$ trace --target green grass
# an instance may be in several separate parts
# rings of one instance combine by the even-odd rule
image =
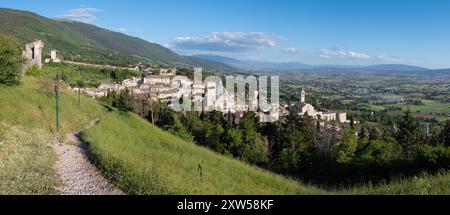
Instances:
[[[56,194],[55,188],[58,182],[52,167],[56,159],[51,147],[45,144],[49,137],[36,130],[31,131],[21,126],[14,126],[0,121],[0,195],[11,194]]]
[[[56,123],[54,87],[54,82],[43,79],[38,79],[30,77],[23,77],[21,86],[11,87],[0,86],[0,120],[10,124],[23,126],[30,129],[40,129],[45,132],[56,134]],[[64,135],[71,132],[82,129],[92,120],[102,115],[106,110],[99,104],[90,98],[83,96],[81,98],[81,106],[77,106],[77,99],[75,93],[71,92],[67,90],[67,85],[61,84],[60,107],[60,133]]]
[[[441,121],[445,120],[450,119],[450,117],[447,117],[443,115],[439,115],[439,114],[450,113],[450,103],[442,103],[430,100],[422,100],[423,105],[403,104],[399,104],[387,105],[387,107],[391,106],[394,107],[398,107],[402,109],[402,111],[405,111],[409,109],[413,114],[423,114],[433,116],[438,120]]]
[[[390,106],[394,106],[402,108],[403,110],[407,110],[408,108],[412,111],[410,112],[415,112],[419,111],[423,113],[429,113],[427,112],[438,113],[450,113],[450,103],[440,103],[435,101],[429,100],[422,100],[423,104],[424,105],[416,105],[398,104],[392,105]]]
[[[397,180],[390,183],[385,183],[378,185],[372,185],[368,184],[361,186],[356,186],[344,191],[339,191],[350,194],[367,195],[377,194],[384,195],[448,195],[450,192],[450,174],[447,170],[447,172],[442,172],[436,175],[422,174],[422,175],[413,177],[409,179]]]
[[[90,128],[83,134],[83,138],[90,142],[90,149],[94,158],[107,177],[116,183],[126,192],[132,194],[333,194],[356,194],[360,195],[385,194],[411,194],[415,195],[432,194],[450,194],[450,172],[443,172],[435,176],[426,174],[406,179],[396,180],[389,183],[384,183],[376,185],[369,184],[333,190],[326,190],[315,186],[303,184],[215,153],[205,148],[184,141],[156,127],[132,114],[113,112],[104,117],[99,125]],[[201,177],[198,168],[199,163],[203,169]]]
[[[366,104],[361,104],[360,106],[369,109],[367,110],[378,111],[382,111],[386,108],[383,106],[378,105]]]
[[[55,153],[47,143],[62,138],[66,134],[83,128],[88,125],[90,121],[98,117],[106,112],[103,107],[91,99],[83,96],[81,100],[82,107],[78,107],[76,97],[74,93],[67,91],[66,86],[62,85],[61,91],[60,116],[60,135],[56,133],[55,124],[55,99],[52,93],[53,89],[52,82],[44,81],[29,77],[24,77],[20,86],[12,87],[0,86],[0,194],[54,194],[58,180],[53,168],[56,157]]]
[[[152,125],[146,121],[133,114],[114,112],[103,118],[99,125],[88,129],[83,135],[84,139],[90,142],[90,150],[107,176],[114,181],[125,191],[132,194],[318,194],[320,190],[310,186],[306,186],[294,181],[258,168],[250,166],[241,162],[215,153],[205,148],[184,141]]]

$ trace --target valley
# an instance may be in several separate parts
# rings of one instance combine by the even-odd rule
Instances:
[[[50,19],[31,12],[0,8],[0,194],[84,194],[173,195],[309,195],[382,194],[397,195],[406,194],[421,195],[450,193],[450,76],[447,69],[431,69],[403,64],[377,64],[365,66],[339,65],[315,65],[296,62],[272,62],[236,59],[217,55],[181,55],[164,46],[90,24],[64,19]],[[233,83],[225,91],[220,83],[229,75],[244,77],[265,76],[279,77],[279,86],[270,85],[270,90],[279,89],[279,103],[271,103],[269,111],[260,106],[265,95],[249,83]],[[174,109],[172,100],[185,104],[191,101],[201,104],[201,110],[190,111]],[[199,69],[202,83],[176,80],[183,75],[191,80]],[[341,51],[333,54],[370,57],[352,52]],[[264,113],[277,119],[272,121],[263,120]],[[217,38],[227,36],[232,33],[214,33]],[[243,95],[244,102],[237,105],[238,95]],[[256,37],[266,39],[262,33],[250,33]],[[213,75],[219,76],[213,81],[206,80]],[[278,91],[270,91],[270,95],[278,95]],[[236,33],[239,38],[247,34]]]

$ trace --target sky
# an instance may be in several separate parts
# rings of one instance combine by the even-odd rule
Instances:
[[[70,0],[10,1],[0,0],[0,7],[31,11],[50,18],[63,18],[81,21],[126,34],[139,37],[165,46],[180,54],[189,55],[205,54],[226,56],[244,60],[256,60],[278,62],[300,62],[310,64],[335,64],[358,65],[387,64],[406,64],[422,66],[430,68],[450,68],[450,1],[444,0],[163,0],[130,0],[126,1],[112,0]]]

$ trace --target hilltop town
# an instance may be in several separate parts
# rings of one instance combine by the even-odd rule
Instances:
[[[310,115],[316,120],[320,120],[326,122],[331,122],[350,123],[345,112],[339,111],[327,111],[325,112],[316,110],[314,106],[305,102],[306,93],[302,87],[300,94],[300,100],[297,102],[290,101],[279,104],[272,104],[270,111],[263,111],[254,107],[258,107],[258,91],[253,91],[253,97],[247,103],[241,104],[237,104],[237,96],[234,92],[230,92],[217,82],[213,81],[202,83],[195,83],[189,79],[177,78],[177,67],[169,68],[154,67],[143,65],[138,65],[134,67],[122,68],[137,71],[142,70],[143,74],[141,77],[134,77],[124,80],[121,84],[101,83],[97,88],[88,88],[70,87],[71,90],[85,94],[93,98],[99,98],[107,96],[111,92],[119,92],[127,90],[132,94],[136,96],[143,96],[152,100],[157,100],[165,102],[169,102],[174,98],[180,98],[184,95],[189,95],[192,102],[199,102],[205,106],[221,112],[225,114],[230,113],[234,114],[238,118],[242,117],[245,112],[252,110],[257,112],[261,120],[278,119],[279,116],[287,116],[290,108],[295,108],[299,116]],[[23,68],[27,69],[34,65],[42,68],[42,50],[45,44],[41,41],[37,40],[32,43],[26,45],[23,55],[28,59],[28,63]],[[59,63],[63,62],[75,65],[103,67],[117,69],[117,67],[102,65],[96,65],[70,61],[64,61],[59,58],[56,50],[51,50],[50,58],[45,58],[45,63]],[[194,68],[194,71],[199,69],[201,73],[201,68]],[[339,126],[334,128],[340,130]],[[326,126],[322,121],[321,125]]]

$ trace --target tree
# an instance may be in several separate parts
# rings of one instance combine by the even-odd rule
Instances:
[[[243,142],[243,146],[242,159],[250,163],[255,164],[265,164],[268,160],[268,142],[266,138],[261,135],[258,131],[257,124],[257,119],[253,112],[246,112],[240,121],[238,126],[243,135],[242,136]]]
[[[16,85],[20,83],[21,69],[24,60],[22,56],[20,45],[17,40],[13,37],[5,35],[0,35],[0,84],[11,85]]]
[[[301,128],[302,134],[303,132],[304,143],[310,151],[314,149],[316,140],[316,129],[313,120],[312,116],[309,116],[308,113],[305,113],[302,119]]]
[[[115,107],[121,111],[131,111],[133,106],[133,98],[128,89],[125,89],[125,90],[119,93],[116,98],[113,102],[113,106]]]
[[[346,163],[350,162],[353,158],[355,154],[357,147],[357,139],[353,130],[349,129],[344,135],[342,140],[338,146],[337,161],[337,162],[342,163]]]
[[[403,149],[405,155],[408,156],[412,155],[411,153],[411,149],[415,146],[419,145],[422,141],[422,135],[420,131],[420,127],[415,118],[412,116],[410,111],[408,110],[404,115],[402,120],[399,125],[399,130],[397,136],[397,141],[402,145]]]
[[[228,143],[227,148],[228,152],[237,157],[240,157],[241,155],[242,144],[243,140],[242,139],[242,135],[238,128],[232,128],[228,130],[227,135],[227,141]]]
[[[363,125],[359,134],[359,139],[363,139],[368,140],[370,135],[369,132],[369,131],[366,124],[363,124]]]
[[[355,124],[353,115],[351,115],[350,118],[350,128],[353,130],[355,130]]]
[[[450,147],[450,120],[447,120],[444,126],[442,133],[444,146],[449,147]]]
[[[369,140],[382,140],[383,136],[383,131],[379,128],[376,126],[371,126],[369,132]]]
[[[179,114],[173,113],[173,125],[169,128],[167,128],[168,131],[177,136],[181,138],[186,141],[191,142],[193,141],[193,137],[192,136],[186,128],[181,122]]]

